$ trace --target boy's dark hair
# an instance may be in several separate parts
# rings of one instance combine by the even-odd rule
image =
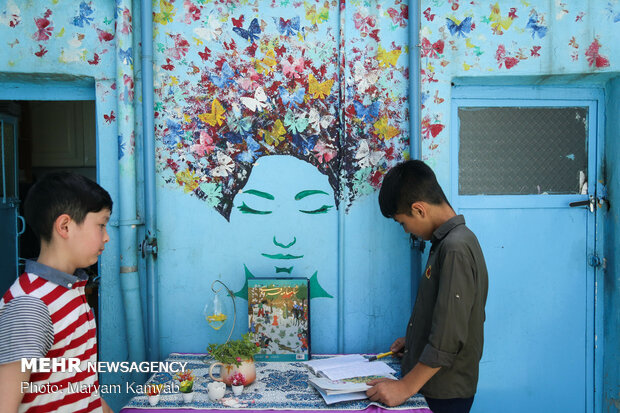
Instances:
[[[82,223],[89,212],[98,212],[106,208],[111,212],[113,203],[109,193],[95,182],[81,175],[69,172],[53,172],[45,175],[29,189],[24,204],[24,213],[26,221],[40,240],[51,241],[53,224],[60,215],[67,214],[78,224]]]
[[[434,205],[438,205],[444,203],[449,204],[447,199],[437,180],[435,175],[431,168],[422,161],[418,160],[409,160],[398,164],[391,169],[385,176],[379,194],[379,203],[382,214],[388,218],[393,218],[395,214],[404,213],[410,214],[410,206],[416,202],[423,201]]]

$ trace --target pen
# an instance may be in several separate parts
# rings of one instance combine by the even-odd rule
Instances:
[[[394,352],[390,351],[389,352],[378,354],[370,357],[369,360],[370,361],[374,361],[381,358],[394,354],[392,353]]]

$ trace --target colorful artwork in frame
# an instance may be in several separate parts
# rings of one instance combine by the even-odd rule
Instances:
[[[258,361],[285,361],[308,360],[310,353],[309,284],[307,278],[253,278],[248,280],[248,327],[250,332],[254,334],[256,345],[260,347],[260,351],[254,358]]]

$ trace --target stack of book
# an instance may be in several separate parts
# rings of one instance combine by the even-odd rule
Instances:
[[[367,358],[358,354],[311,360],[303,363],[315,376],[309,379],[309,383],[317,389],[327,404],[351,400],[359,400],[367,398],[365,391],[371,388],[366,383],[371,380],[379,378],[385,378],[396,379],[392,374],[396,372],[383,361],[375,361],[369,362]]]

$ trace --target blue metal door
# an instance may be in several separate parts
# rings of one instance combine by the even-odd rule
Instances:
[[[595,295],[595,241],[596,187],[600,156],[597,152],[597,137],[602,129],[602,93],[586,90],[503,89],[478,89],[472,99],[471,90],[457,90],[453,106],[453,159],[458,161],[452,175],[452,200],[458,212],[465,215],[467,223],[479,237],[489,268],[489,294],[486,308],[485,347],[480,367],[480,380],[473,412],[495,411],[500,407],[505,412],[521,412],[524,406],[533,411],[573,411],[590,412],[594,411]]]
[[[17,162],[17,119],[7,115],[0,114],[0,166],[2,177],[0,192],[0,226],[1,230],[0,239],[0,295],[4,293],[14,281],[18,274],[18,208],[19,204],[17,180],[18,173]]]

